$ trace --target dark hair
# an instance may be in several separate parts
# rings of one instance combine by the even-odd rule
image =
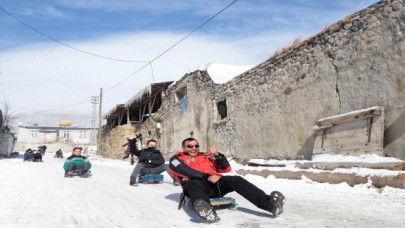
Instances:
[[[75,151],[76,149],[80,149],[80,151],[82,151],[82,147],[74,147],[72,151]]]
[[[147,145],[151,142],[155,142],[157,145],[157,141],[155,139],[151,139],[147,141]]]
[[[182,147],[184,147],[186,142],[193,141],[198,141],[194,138],[190,138],[192,137],[188,138],[187,138],[182,141]]]

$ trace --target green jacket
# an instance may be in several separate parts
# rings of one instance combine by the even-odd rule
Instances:
[[[85,164],[88,164],[91,169],[91,164],[87,157],[80,155],[79,156],[75,155],[70,155],[72,156],[68,157],[64,163],[63,167],[65,171],[67,171],[70,164],[72,163],[76,166],[81,166]]]

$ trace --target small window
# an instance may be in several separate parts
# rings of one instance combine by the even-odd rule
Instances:
[[[219,121],[225,119],[227,116],[227,99],[225,98],[217,98],[215,102],[216,114],[216,121]]]
[[[87,139],[87,131],[80,131],[79,134],[79,139]]]
[[[69,139],[70,137],[70,131],[64,131],[63,136],[63,138]]]
[[[175,96],[176,102],[180,103],[180,108],[181,112],[184,112],[187,108],[188,104],[187,89],[188,88],[184,87],[180,89],[175,93]]]
[[[39,131],[35,130],[31,131],[31,138],[35,138],[34,139],[38,138]]]

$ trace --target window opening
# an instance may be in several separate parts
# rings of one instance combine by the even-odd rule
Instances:
[[[220,99],[216,99],[216,114],[217,112],[216,119],[217,121],[225,119],[227,116],[227,99],[225,98],[218,98]]]
[[[33,130],[35,131],[31,131],[31,138],[38,138],[39,131]]]
[[[184,87],[180,89],[175,93],[176,95],[176,103],[177,101],[180,105],[180,109],[182,113],[183,112],[187,109],[188,103],[187,89],[188,88]]]
[[[68,131],[64,131],[63,136],[63,138],[67,138],[66,139],[70,138],[70,132]]]

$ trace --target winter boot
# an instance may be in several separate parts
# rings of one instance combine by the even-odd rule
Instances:
[[[284,195],[281,192],[277,191],[273,191],[272,193],[271,191],[270,198],[269,208],[268,210],[275,216],[277,216],[283,213],[283,207],[285,199]]]
[[[145,181],[145,176],[139,176],[138,181],[140,183],[144,183]]]
[[[68,171],[65,171],[64,177],[72,177],[71,171],[67,170]]]
[[[217,216],[216,212],[212,206],[207,202],[203,200],[199,199],[198,199],[193,203],[194,208],[198,215],[209,223],[213,223],[221,221],[219,220],[221,219]]]
[[[81,171],[77,174],[81,177],[84,178],[88,177],[88,173],[85,171]]]
[[[138,183],[136,182],[136,178],[133,176],[130,177],[130,181],[129,185],[134,186],[138,186]]]

